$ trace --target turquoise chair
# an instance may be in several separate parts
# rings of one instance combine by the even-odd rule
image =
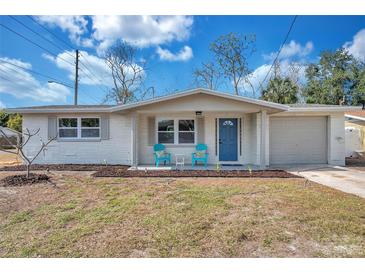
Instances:
[[[161,144],[155,144],[153,148],[154,149],[154,153],[155,165],[158,167],[160,163],[161,162],[163,162],[166,166],[166,162],[168,162],[170,165],[171,163],[171,153],[169,153],[165,152],[165,145]]]
[[[192,153],[192,167],[199,161],[204,163],[205,168],[207,167],[208,153],[206,152],[208,148],[206,144],[198,144],[196,147],[196,152]]]

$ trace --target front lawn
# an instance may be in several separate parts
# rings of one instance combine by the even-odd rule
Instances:
[[[205,178],[92,178],[84,173],[62,172],[51,172],[55,186],[42,184],[18,187],[0,187],[0,257],[365,257],[365,200],[361,198],[312,183],[307,186],[302,178],[277,179]]]

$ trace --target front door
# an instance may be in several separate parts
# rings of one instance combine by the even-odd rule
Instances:
[[[237,161],[238,157],[237,150],[237,119],[235,118],[220,118],[219,121],[219,160],[222,161]]]

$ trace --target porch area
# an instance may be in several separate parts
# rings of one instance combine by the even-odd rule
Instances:
[[[128,170],[149,171],[159,171],[180,170],[184,171],[195,170],[204,170],[223,171],[240,170],[244,171],[255,170],[261,170],[260,166],[256,165],[222,165],[216,166],[218,165],[209,164],[205,167],[204,165],[196,165],[192,166],[191,164],[187,164],[183,166],[178,165],[177,167],[175,163],[170,164],[172,165],[167,165],[157,166],[153,164],[154,165],[144,165],[142,164],[137,166],[133,166],[128,169]]]
[[[232,170],[265,169],[268,164],[268,159],[266,151],[268,147],[268,116],[266,110],[261,110],[254,113],[236,112],[220,112],[204,111],[164,113],[135,113],[132,117],[132,128],[131,167],[143,170],[156,168],[164,170],[178,169],[193,170],[205,169],[210,170]],[[163,152],[170,158],[170,162],[166,161],[165,165],[156,166],[156,153],[154,149],[156,144],[162,144]],[[192,163],[192,155],[197,152],[196,148],[197,144],[204,144],[207,148],[203,153],[206,157],[206,168],[201,161]],[[175,167],[178,161],[183,161],[183,166]]]

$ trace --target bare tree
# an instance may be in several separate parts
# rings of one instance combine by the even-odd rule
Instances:
[[[248,77],[250,73],[248,65],[248,61],[249,57],[251,57],[255,50],[255,35],[243,35],[235,33],[229,33],[229,34],[221,36],[211,44],[210,49],[214,54],[216,59],[226,78],[232,81],[235,93],[237,96],[239,93],[239,85],[244,81],[248,82],[253,87]]]
[[[118,42],[107,51],[104,58],[111,71],[114,87],[110,90],[106,96],[106,101],[112,100],[119,104],[125,104],[140,99],[140,96],[141,88],[145,79],[146,60],[137,61],[136,54],[136,48],[125,42]]]
[[[210,63],[202,63],[202,67],[200,69],[196,69],[193,73],[194,83],[195,81],[196,86],[201,87],[205,87],[212,90],[217,89],[220,84],[220,82],[222,74],[213,62],[208,62]]]
[[[37,152],[36,152],[34,156],[32,156],[26,155],[25,151],[25,147],[32,137],[37,136],[40,131],[40,129],[35,130],[34,132],[30,132],[29,128],[25,128],[23,133],[18,132],[18,140],[16,144],[13,144],[13,143],[7,134],[1,129],[0,128],[0,133],[3,137],[9,144],[9,147],[11,147],[17,151],[14,151],[0,147],[0,151],[2,151],[13,154],[18,155],[23,159],[26,166],[27,173],[26,176],[28,179],[30,176],[30,170],[31,166],[35,159],[39,156],[41,152],[45,150],[48,145],[58,137],[56,136],[50,139],[45,143],[42,139],[43,138],[39,137],[41,145]]]

